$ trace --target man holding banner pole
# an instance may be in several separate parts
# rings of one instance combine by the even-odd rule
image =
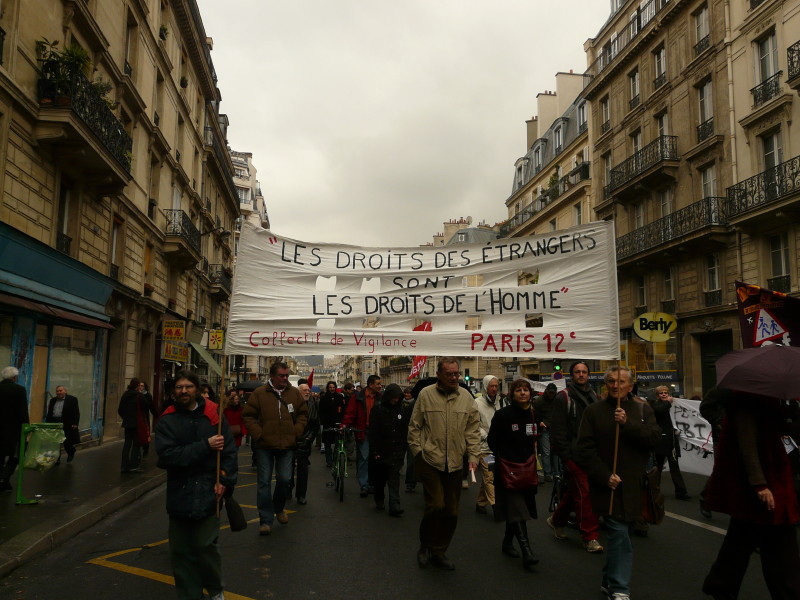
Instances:
[[[578,435],[575,461],[585,470],[589,480],[591,500],[596,515],[603,516],[608,533],[606,564],[603,569],[601,591],[613,600],[629,600],[633,557],[633,549],[630,536],[634,523],[641,515],[641,481],[650,453],[660,441],[661,433],[650,405],[636,402],[631,393],[633,387],[631,371],[627,367],[615,366],[606,371],[605,381],[609,391],[607,398],[588,407],[584,412]]]

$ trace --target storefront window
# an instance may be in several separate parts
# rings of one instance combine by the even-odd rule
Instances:
[[[92,408],[93,378],[95,370],[95,343],[96,335],[94,331],[73,328],[62,326],[53,326],[53,336],[49,383],[49,393],[54,396],[56,386],[63,385],[67,390],[68,394],[75,396],[78,400],[81,414],[79,428],[84,429],[89,428],[92,420]]]
[[[13,366],[12,362],[11,353],[13,322],[13,318],[9,315],[0,315],[0,369],[4,368],[8,366]]]

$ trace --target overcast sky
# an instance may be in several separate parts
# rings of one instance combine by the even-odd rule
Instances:
[[[556,71],[585,71],[584,41],[596,34],[610,13],[606,0],[491,0],[198,0],[207,34],[214,39],[213,59],[223,99],[221,109],[231,119],[227,137],[233,150],[252,152],[274,233],[307,241],[348,243],[371,246],[414,246],[428,242],[446,220],[470,216],[493,224],[507,217],[504,202],[512,188],[514,161],[526,152],[525,121],[536,112],[536,93],[555,89]]]

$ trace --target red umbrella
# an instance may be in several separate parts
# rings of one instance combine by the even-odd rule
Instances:
[[[718,386],[729,389],[785,400],[800,398],[800,348],[780,345],[764,345],[735,351],[725,355],[716,362]]]

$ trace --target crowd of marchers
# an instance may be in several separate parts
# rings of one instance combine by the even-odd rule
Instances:
[[[333,472],[337,440],[348,438],[347,451],[354,463],[361,497],[371,497],[374,509],[402,518],[401,472],[407,494],[422,486],[424,507],[416,559],[420,568],[456,569],[446,554],[456,532],[461,491],[473,480],[479,487],[474,510],[504,524],[498,551],[521,562],[524,569],[535,574],[538,558],[526,523],[547,510],[546,522],[556,540],[567,540],[567,524],[574,523],[587,553],[606,555],[598,574],[599,592],[609,599],[629,600],[633,560],[632,535],[648,535],[642,508],[644,474],[669,466],[677,500],[690,500],[678,463],[679,446],[670,411],[673,399],[664,386],[649,400],[639,397],[629,368],[617,365],[606,372],[601,396],[589,382],[589,364],[578,360],[570,365],[568,382],[560,392],[552,382],[537,396],[529,380],[517,378],[503,395],[499,379],[487,374],[476,398],[462,379],[458,359],[444,358],[438,361],[436,375],[404,389],[371,374],[363,387],[329,381],[317,397],[306,379],[291,385],[287,363],[273,363],[266,382],[248,394],[232,388],[218,403],[212,388],[189,370],[177,373],[166,401],[156,408],[143,382],[133,378],[119,405],[125,433],[121,470],[134,473],[150,444],[150,414],[159,466],[167,470],[167,511],[169,515],[169,550],[178,599],[225,598],[218,539],[220,503],[231,500],[237,480],[237,449],[247,440],[257,477],[258,534],[269,536],[275,522],[288,525],[287,503],[293,496],[300,507],[308,502],[308,471],[312,452],[319,448]],[[699,499],[703,516],[715,510],[732,516],[727,534],[701,589],[716,600],[736,600],[751,553],[760,550],[764,578],[773,600],[800,599],[800,570],[796,526],[800,518],[796,486],[797,445],[787,444],[800,422],[797,402],[714,388],[701,403],[701,412],[713,426],[715,468]],[[0,486],[7,490],[19,458],[14,443],[28,419],[26,390],[16,382],[19,371],[10,366],[1,372]],[[71,433],[73,400],[60,385],[48,411],[48,420],[63,422],[65,433]],[[70,462],[75,454],[74,436],[63,443]],[[550,492],[536,499],[542,485]]]

